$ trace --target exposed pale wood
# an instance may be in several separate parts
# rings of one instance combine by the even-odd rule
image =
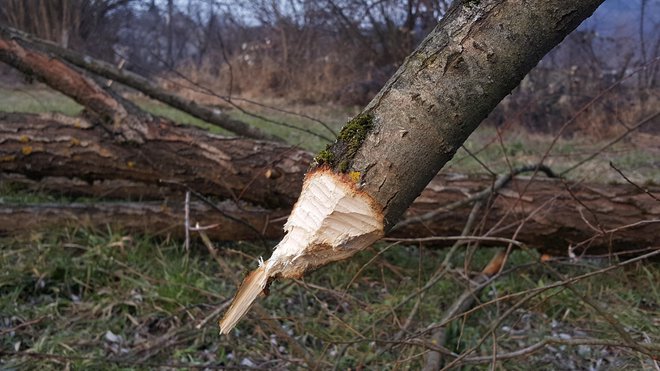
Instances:
[[[229,332],[246,312],[271,279],[280,277],[289,278],[301,278],[306,272],[335,261],[342,260],[369,246],[383,236],[383,218],[378,206],[370,197],[357,189],[354,180],[328,170],[320,169],[307,176],[299,199],[292,211],[284,228],[286,235],[266,262],[260,262],[260,267],[248,275],[241,285],[232,304],[220,322],[220,332],[225,334]]]

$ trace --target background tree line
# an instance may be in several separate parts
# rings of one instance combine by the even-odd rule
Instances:
[[[450,5],[451,0],[257,0],[248,2],[229,0],[6,0],[0,8],[0,21],[33,34],[148,76],[157,77],[170,89],[184,90],[190,81],[204,81],[206,86],[223,96],[276,97],[299,103],[337,103],[343,105],[363,105],[377,92],[415,46],[434,26]],[[593,135],[617,129],[623,116],[638,118],[648,113],[646,107],[658,103],[658,81],[660,42],[657,11],[660,7],[657,1],[618,2],[611,0],[605,4],[607,13],[588,22],[545,58],[516,91],[489,118],[496,124],[515,124],[538,130],[551,131],[567,120],[573,111],[593,98],[594,94],[623,79],[617,86],[618,102],[595,107],[590,125],[570,129],[589,130]],[[530,92],[544,90],[544,102],[537,101]],[[644,69],[632,78],[625,78],[638,69]]]

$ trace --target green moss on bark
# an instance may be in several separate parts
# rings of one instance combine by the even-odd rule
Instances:
[[[333,163],[334,158],[334,154],[331,150],[331,146],[329,144],[325,149],[319,152],[314,158],[314,162],[316,166],[327,164],[328,165],[332,165]]]
[[[366,138],[369,132],[373,127],[373,116],[370,114],[360,114],[349,121],[341,130],[334,144],[319,152],[314,159],[313,167],[324,165],[330,166],[340,172],[344,173],[348,171],[353,158]]]
[[[342,129],[338,137],[338,142],[343,142],[347,145],[348,152],[351,156],[355,154],[365,139],[369,131],[373,126],[373,116],[370,114],[360,114],[347,123]]]

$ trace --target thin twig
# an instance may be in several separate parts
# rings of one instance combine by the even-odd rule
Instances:
[[[508,353],[500,353],[496,355],[497,359],[504,360],[518,358],[527,356],[550,345],[560,345],[575,346],[584,345],[613,347],[637,349],[629,344],[624,344],[617,340],[597,339],[589,338],[563,339],[552,337],[547,337],[540,341],[524,348]],[[488,356],[470,357],[462,360],[460,364],[472,364],[487,363],[492,361],[493,356]],[[643,346],[647,348],[647,355],[652,355],[656,352],[660,352],[660,344],[645,344],[635,343],[635,346]]]
[[[498,318],[486,333],[489,334],[499,327],[503,320],[507,317],[523,304],[537,295],[541,292],[546,291],[555,287],[563,287],[574,283],[582,279],[606,272],[610,270],[619,268],[625,265],[660,254],[660,249],[648,254],[635,258],[626,261],[604,269],[586,274],[577,277],[569,278],[554,284],[547,285],[543,287],[512,294],[497,299],[497,300],[508,299],[514,296],[518,296],[526,294],[523,298],[506,311],[503,315]],[[472,353],[477,350],[486,339],[488,335],[485,335],[478,340],[476,345],[465,351],[443,368],[443,370],[452,368],[460,364],[462,360],[466,358]],[[462,316],[466,315],[472,312],[488,305],[495,301],[490,301],[463,313]],[[523,243],[520,247],[524,247]],[[636,347],[638,345],[632,344]]]
[[[160,57],[154,53],[150,53],[154,58],[164,64],[165,68],[169,71],[175,74],[198,89],[192,89],[197,92],[218,98],[224,101],[244,114],[273,124],[304,132],[316,136],[329,142],[333,142],[334,140],[322,134],[317,133],[306,128],[302,128],[291,124],[267,118],[267,117],[248,111],[234,102],[239,99],[229,97],[225,97],[216,93],[211,89],[204,86],[194,81],[184,74],[164,63]],[[320,123],[334,135],[336,135],[332,129],[330,129],[328,125],[319,120],[312,120]],[[186,87],[179,83],[170,79],[164,78],[162,79],[179,86],[186,88]],[[122,56],[116,52],[114,53],[120,56]],[[296,114],[294,113],[286,112],[290,114]]]
[[[655,200],[660,202],[660,198],[659,198],[649,191],[648,188],[643,188],[628,178],[621,170],[616,167],[612,161],[610,161],[608,165],[612,168],[618,173],[630,184],[635,187],[639,190],[645,193]]]
[[[564,177],[565,175],[600,155],[603,151],[617,143],[623,139],[629,134],[634,131],[637,130],[659,116],[660,116],[660,110],[654,113],[641,120],[635,125],[626,130],[626,131],[613,140],[609,142],[602,147],[598,150],[589,156],[570,167],[566,169],[559,174],[560,177]]]
[[[209,206],[219,213],[224,217],[235,222],[245,226],[255,234],[263,245],[264,246],[268,246],[268,244],[261,232],[249,223],[239,218],[233,216],[227,213],[206,197],[189,186],[181,182],[161,180],[162,183],[170,184],[182,187],[201,201]]]
[[[472,306],[486,282],[491,283],[491,278],[496,274],[500,272],[503,266],[505,251],[499,250],[479,275],[472,280],[466,289],[443,314],[439,322],[444,324],[436,328],[431,335],[431,342],[435,345],[444,346],[446,339],[446,326],[450,323],[449,319],[454,317],[466,311]],[[430,371],[439,369],[441,360],[441,353],[432,350],[428,353],[425,365],[424,370]]]
[[[206,317],[195,326],[196,329],[202,329],[210,320],[215,319],[231,304],[231,300],[227,300],[220,305],[215,309]]]
[[[190,206],[189,208],[190,200],[190,191],[185,192],[184,216],[185,239],[184,246],[186,251],[190,251]]]
[[[267,311],[258,303],[253,303],[253,309],[256,314],[271,331],[287,342],[290,347],[293,354],[304,359],[308,367],[313,368],[316,362],[311,358],[307,350],[294,338],[287,333],[279,324],[275,319],[271,318]],[[218,265],[224,272],[225,277],[228,277],[237,287],[241,285],[241,281],[227,263],[218,256],[217,251],[207,234],[203,231],[198,231],[201,238],[209,253],[214,259]]]

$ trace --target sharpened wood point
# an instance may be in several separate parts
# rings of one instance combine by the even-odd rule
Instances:
[[[332,262],[348,258],[367,247],[384,235],[384,220],[381,206],[366,193],[359,190],[354,180],[345,174],[338,174],[329,169],[321,168],[310,173],[306,176],[300,198],[294,207],[284,228],[287,234],[277,246],[271,257],[265,262],[260,262],[260,267],[248,275],[241,285],[229,309],[220,322],[220,334],[227,334],[245,314],[259,294],[263,292],[270,280],[278,278],[300,278],[307,272]]]

